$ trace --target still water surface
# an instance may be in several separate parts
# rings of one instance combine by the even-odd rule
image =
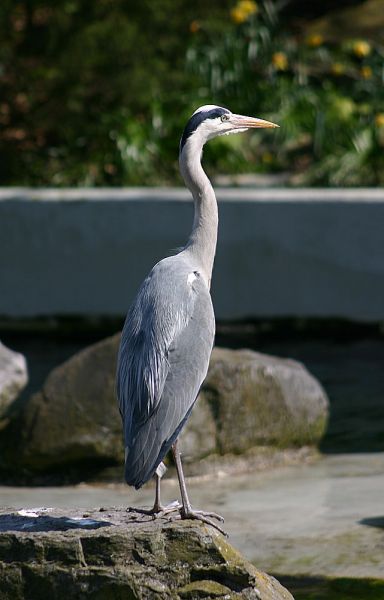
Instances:
[[[268,472],[216,479],[191,479],[190,494],[195,507],[219,511],[225,518],[230,541],[261,569],[276,574],[294,594],[297,600],[354,600],[384,600],[384,340],[376,337],[349,340],[309,339],[255,339],[246,335],[228,336],[218,333],[217,344],[230,347],[251,347],[259,351],[300,360],[320,380],[330,397],[331,407],[329,427],[322,444],[323,458],[314,464],[281,468]],[[120,484],[98,485],[84,485],[50,488],[0,488],[0,505],[18,508],[31,508],[39,506],[76,507],[150,505],[153,499],[151,485],[137,493]],[[59,340],[26,336],[3,336],[2,341],[14,349],[22,352],[28,357],[31,379],[24,397],[40,387],[50,370],[95,339]],[[164,500],[172,500],[178,497],[177,481],[168,479],[164,483]],[[324,577],[337,578],[328,581]]]
[[[281,574],[344,577],[384,578],[384,453],[326,456],[313,464],[280,468],[267,472],[219,478],[193,478],[188,482],[191,499],[195,507],[220,512],[225,518],[225,527],[230,536],[230,542],[262,570]],[[81,484],[76,486],[41,488],[0,487],[1,505],[15,508],[58,507],[64,508],[77,507],[86,509],[104,506],[150,505],[153,501],[153,486],[148,484],[144,489],[137,491],[120,484],[96,485]],[[163,499],[166,503],[179,497],[176,479],[166,479],[163,483]]]

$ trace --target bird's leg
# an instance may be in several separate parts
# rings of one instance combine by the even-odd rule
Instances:
[[[130,507],[127,508],[127,512],[133,512],[138,513],[142,515],[146,515],[151,516],[155,519],[156,518],[164,516],[172,512],[176,511],[180,509],[180,503],[177,501],[175,501],[166,506],[161,505],[160,492],[160,487],[161,479],[162,475],[156,472],[154,478],[155,476],[155,497],[154,506],[150,509]],[[166,470],[164,466],[164,472]]]
[[[164,515],[175,511],[179,510],[180,504],[178,500],[176,500],[165,506],[161,505],[160,485],[162,476],[155,472],[155,500],[154,505],[152,510],[154,514]]]
[[[161,478],[156,472],[155,477],[155,499],[153,509],[154,512],[160,512],[163,508],[161,504],[161,489],[160,491],[161,483]]]
[[[172,447],[179,483],[181,495],[182,503],[180,510],[180,515],[182,519],[194,519],[202,521],[212,526],[221,532],[222,534],[227,535],[226,532],[210,518],[214,518],[222,522],[225,521],[223,517],[213,512],[206,512],[198,510],[193,510],[188,497],[185,480],[182,467],[180,452],[178,448],[178,440],[176,440]]]

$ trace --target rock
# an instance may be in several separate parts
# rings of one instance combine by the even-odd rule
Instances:
[[[255,446],[273,445],[282,448],[296,446],[313,445],[319,442],[326,428],[328,412],[328,399],[319,382],[298,362],[267,355],[248,350],[230,350],[222,348],[215,348],[212,355],[208,374],[201,393],[210,406],[216,425],[216,445],[220,454],[231,453],[242,453]]]
[[[34,472],[67,470],[70,465],[83,472],[85,476],[104,466],[112,464],[123,464],[123,450],[121,421],[115,398],[115,376],[117,345],[117,337],[112,337],[86,348],[52,371],[45,382],[42,390],[32,396],[26,404],[18,421],[11,429],[8,439],[8,452],[2,452],[5,463],[11,460],[14,467]],[[14,444],[15,432],[17,428],[17,444],[16,449]],[[13,446],[9,447],[13,437]]]
[[[209,371],[200,396],[182,436],[182,448],[185,461],[191,464],[211,455],[240,454],[261,446],[284,448],[314,445],[320,440],[326,426],[328,401],[320,385],[300,363],[245,350],[237,351],[215,348],[212,355]],[[53,474],[54,479],[90,479],[107,466],[119,466],[118,478],[122,478],[123,453],[122,428],[116,400],[114,384],[117,352],[120,336],[116,335],[91,346],[74,356],[51,372],[41,391],[33,395],[25,405],[19,419],[1,436],[0,461],[3,474],[11,464],[13,471],[8,477],[11,481],[16,471],[35,474]]]
[[[217,425],[210,406],[204,393],[200,393],[198,400],[193,410],[186,426],[181,435],[181,444],[183,460],[189,462],[197,461],[209,455],[217,452]]]
[[[26,385],[28,381],[28,374],[26,361],[23,355],[15,352],[9,349],[0,342],[0,419],[4,416],[13,402],[18,396],[21,391]]]
[[[293,596],[272,577],[259,571],[231,546],[225,538],[214,529],[201,523],[190,521],[142,521],[122,509],[90,510],[84,515],[82,511],[66,511],[54,509],[36,509],[35,511],[21,510],[17,512],[0,510],[0,597],[4,600],[40,600],[45,597],[54,600],[93,598],[99,600],[121,598],[132,600],[151,599],[168,600],[204,598],[208,599],[293,600]]]

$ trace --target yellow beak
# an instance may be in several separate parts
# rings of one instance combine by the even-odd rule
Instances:
[[[240,115],[234,114],[231,119],[232,124],[236,127],[243,128],[277,128],[280,126],[272,122],[257,118]]]

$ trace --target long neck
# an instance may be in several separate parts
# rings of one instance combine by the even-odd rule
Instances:
[[[202,150],[201,146],[191,143],[192,140],[186,143],[180,155],[180,171],[187,187],[188,187],[192,194],[195,208],[193,226],[191,234],[185,247],[185,252],[189,253],[197,263],[202,270],[209,288],[211,278],[217,241],[218,219],[218,213],[216,197],[212,186],[201,165],[201,158]]]

